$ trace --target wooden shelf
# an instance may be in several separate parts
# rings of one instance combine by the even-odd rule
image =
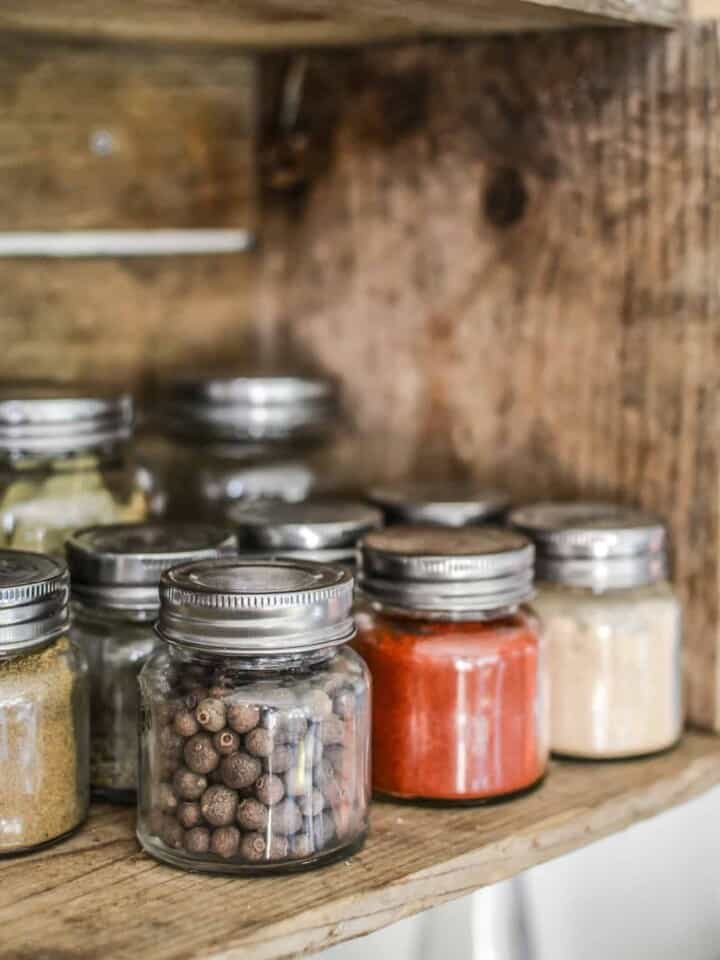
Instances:
[[[133,833],[133,810],[96,805],[87,826],[72,839],[36,855],[0,861],[0,919],[3,960],[40,956],[53,960],[102,956],[106,960],[181,960],[200,957],[210,960],[275,960],[317,950],[372,931],[397,920],[501,880],[670,808],[720,783],[720,738],[691,732],[679,748],[663,756],[643,761],[596,764],[556,762],[542,787],[522,798],[496,805],[447,809],[379,802],[373,806],[371,836],[364,850],[352,859],[322,870],[271,879],[245,879],[194,875],[162,866],[139,852]]]
[[[69,0],[60,7],[54,0],[6,0],[0,13],[0,28],[43,35],[140,41],[243,46],[266,48],[293,46],[328,45],[429,36],[470,35],[564,28],[576,26],[644,24],[671,27],[679,22],[684,10],[683,0],[446,0],[441,5],[430,0],[248,0],[231,5],[223,0],[208,0],[201,5],[191,0],[123,0]]]

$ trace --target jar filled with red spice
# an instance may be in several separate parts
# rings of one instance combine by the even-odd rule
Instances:
[[[479,801],[506,796],[529,788],[541,779],[547,766],[549,722],[545,656],[538,620],[526,603],[532,594],[534,547],[524,535],[503,528],[481,527],[455,529],[419,526],[390,528],[367,534],[361,545],[360,600],[356,646],[371,670],[373,685],[373,786],[379,792],[397,797],[453,801]]]

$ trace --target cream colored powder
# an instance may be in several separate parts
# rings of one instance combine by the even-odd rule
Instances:
[[[534,605],[542,618],[549,648],[551,687],[551,746],[554,752],[581,758],[614,758],[635,756],[658,751],[675,743],[682,730],[680,651],[681,643],[681,611],[669,585],[663,583],[645,587],[594,594],[590,590],[541,583]]]

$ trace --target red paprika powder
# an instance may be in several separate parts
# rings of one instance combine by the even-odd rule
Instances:
[[[370,534],[363,542],[360,581],[363,598],[358,616],[357,648],[370,668],[373,680],[373,784],[376,790],[399,797],[447,800],[480,800],[507,795],[531,786],[543,776],[548,754],[544,652],[536,617],[523,603],[531,593],[534,552],[527,538],[514,532],[489,527],[446,530],[441,528],[399,527]]]

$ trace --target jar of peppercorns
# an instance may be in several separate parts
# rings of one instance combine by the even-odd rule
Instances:
[[[345,856],[360,847],[366,834],[369,796],[369,680],[364,661],[346,645],[356,632],[352,615],[353,579],[346,569],[295,560],[271,562],[222,559],[180,565],[162,576],[158,633],[165,643],[147,662],[140,675],[142,707],[138,838],[147,853],[186,869],[226,873],[262,873],[314,866]]]
[[[223,529],[212,525],[144,523],[90,527],[76,532],[66,543],[67,558],[72,578],[73,619],[71,636],[85,652],[89,665],[91,702],[91,784],[94,791],[113,801],[135,803],[137,784],[137,722],[139,703],[138,672],[158,642],[153,626],[158,614],[160,577],[163,571],[183,562],[236,554],[235,537]]]
[[[548,759],[548,729],[545,656],[538,620],[526,603],[532,594],[534,546],[518,532],[492,527],[444,528],[430,527],[392,527],[366,535],[361,545],[360,596],[356,647],[369,665],[373,684],[373,785],[378,791],[398,797],[453,801],[480,801],[505,796],[527,789],[543,777]]]

